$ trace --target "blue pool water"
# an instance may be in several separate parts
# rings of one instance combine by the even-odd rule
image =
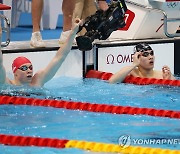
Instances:
[[[118,139],[123,135],[129,135],[133,139],[176,139],[180,140],[180,120],[178,119],[140,115],[120,115],[104,113],[96,113],[81,111],[76,111],[46,107],[4,105],[0,105],[0,134],[10,134],[26,136],[30,136],[54,138],[74,140],[81,140],[98,142],[118,144]],[[34,88],[30,89],[26,87],[1,86],[0,91],[5,94],[6,93],[17,95],[17,90],[24,94],[31,94],[28,97],[56,99],[60,99],[93,103],[104,104],[109,104],[126,106],[141,107],[169,110],[180,111],[180,87],[150,85],[142,86],[127,84],[111,84],[95,79],[91,79],[69,78],[61,77],[52,80],[46,84],[44,88]],[[45,153],[49,154],[60,153],[79,153],[77,154],[91,153],[77,149],[60,149],[50,148],[28,147],[9,147],[0,145],[0,153],[18,153]],[[156,147],[166,149],[173,149],[180,150],[180,141],[179,144],[164,144],[142,145],[133,145],[136,146]]]

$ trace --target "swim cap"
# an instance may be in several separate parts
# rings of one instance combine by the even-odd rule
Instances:
[[[12,70],[14,74],[18,68],[22,65],[26,63],[31,63],[31,61],[25,57],[18,57],[13,61],[12,66]]]
[[[153,49],[146,43],[140,43],[136,45],[134,49],[136,53],[137,52],[141,52],[151,50]]]

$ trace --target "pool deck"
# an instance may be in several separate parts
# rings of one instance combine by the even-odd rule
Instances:
[[[16,41],[10,42],[10,43],[7,47],[3,47],[2,49],[3,53],[23,52],[28,52],[43,51],[47,51],[58,50],[60,46],[58,42],[58,39],[53,39],[51,40],[44,40],[46,45],[46,47],[44,48],[34,48],[30,46],[30,41]],[[115,39],[99,40],[95,40],[94,43],[97,47],[105,47],[127,45],[133,45],[141,42],[146,42],[152,44],[159,42],[157,43],[171,43],[180,40],[180,37],[175,37],[177,38],[168,38],[150,39],[143,39],[135,40]],[[73,45],[73,48],[77,49],[77,45]]]

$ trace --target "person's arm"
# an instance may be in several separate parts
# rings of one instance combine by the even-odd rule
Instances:
[[[0,50],[0,81],[1,85],[3,83],[5,83],[6,79],[6,73],[5,69],[3,65],[3,57],[1,49]],[[0,42],[1,42],[1,41],[0,40]],[[1,48],[1,47],[0,46],[0,48]]]
[[[127,75],[129,75],[133,69],[134,69],[138,66],[140,62],[138,57],[139,53],[140,52],[136,52],[133,57],[133,64],[129,66],[126,66],[119,71],[110,77],[112,78],[109,79],[109,83],[119,83],[123,82]]]
[[[6,82],[6,73],[5,69],[3,65],[3,57],[1,47],[1,42],[2,30],[0,25],[0,82],[1,84]]]
[[[71,50],[73,41],[79,28],[79,25],[83,24],[81,23],[83,22],[79,19],[76,19],[73,26],[71,33],[66,42],[57,52],[53,59],[50,62],[47,67],[42,70],[38,71],[34,76],[32,81],[32,85],[37,86],[42,86],[48,81],[52,79],[64,61],[68,54]]]

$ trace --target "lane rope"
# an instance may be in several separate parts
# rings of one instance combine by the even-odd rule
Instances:
[[[124,80],[123,82],[126,83],[141,85],[147,85],[152,84],[159,85],[163,85],[176,86],[180,87],[180,80],[170,80],[164,79],[148,78],[143,78],[139,77],[127,76]],[[113,75],[112,73],[99,71],[93,70],[91,70],[87,72],[86,77],[87,78],[95,78],[103,80],[109,80],[112,75]]]
[[[16,136],[12,135],[0,134],[0,144],[6,145],[9,146],[32,146],[43,147],[60,148],[58,149],[67,148],[75,148],[83,150],[86,150],[94,152],[111,152],[118,153],[120,152],[126,154],[141,154],[139,153],[146,154],[180,154],[180,151],[178,150],[173,150],[157,148],[146,147],[134,146],[130,146],[125,148],[117,144],[112,144],[97,142],[82,141],[74,140],[61,139],[49,138],[34,137],[28,136]]]
[[[139,115],[144,115],[162,117],[166,117],[180,119],[180,112],[178,111],[168,110],[149,108],[143,108],[127,106],[119,106],[104,104],[97,104],[89,103],[77,102],[61,100],[40,99],[34,98],[16,97],[12,96],[0,96],[0,105],[8,105],[12,104],[13,105],[21,105],[38,106],[49,107],[60,108],[64,108],[70,110],[77,110],[102,113],[120,114]]]
[[[10,10],[12,8],[10,6],[6,5],[0,3],[0,10]]]

